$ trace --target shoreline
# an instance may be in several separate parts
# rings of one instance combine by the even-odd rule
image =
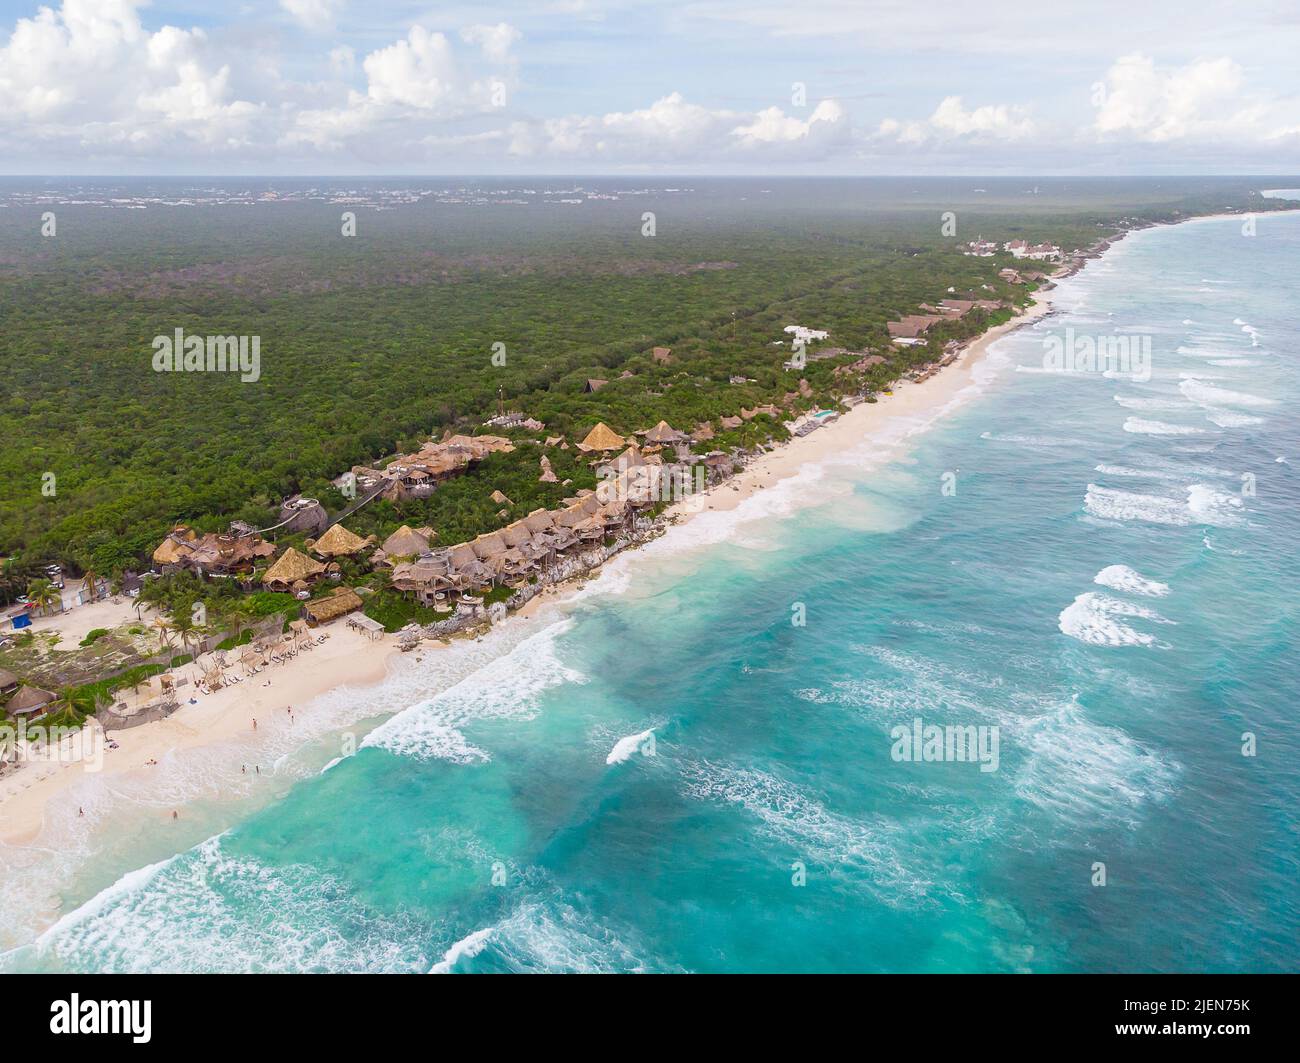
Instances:
[[[102,772],[88,773],[81,763],[32,762],[0,781],[0,845],[35,847],[49,823],[48,808],[89,776],[147,773],[159,758],[175,753],[255,739],[254,718],[276,726],[286,705],[304,712],[315,699],[345,686],[362,690],[383,683],[401,652],[391,634],[376,643],[337,622],[320,629],[331,637],[325,644],[285,665],[182,706],[168,718],[111,733],[121,748],[104,751]],[[805,436],[796,437],[758,456],[733,476],[669,507],[663,536],[705,514],[730,512],[762,491],[798,474],[806,465],[822,461],[890,428],[908,429],[886,442],[870,464],[884,464],[915,433],[943,418],[964,391],[975,385],[975,371],[997,340],[1051,313],[1053,292],[1039,290],[1024,312],[972,339],[954,362],[920,382],[899,379],[889,393],[841,412],[837,420]],[[574,580],[534,597],[511,616],[528,619],[545,607],[567,605],[592,578],[598,578],[604,566],[585,579]],[[439,642],[421,648],[436,652]]]
[[[102,748],[102,770],[90,771],[80,762],[32,761],[0,779],[0,845],[33,847],[47,826],[49,806],[78,784],[89,779],[150,772],[165,755],[244,741],[250,744],[250,765],[259,733],[264,737],[278,735],[288,719],[287,706],[300,714],[322,695],[343,687],[367,688],[384,681],[399,650],[391,635],[376,643],[341,624],[328,628],[329,640],[291,661],[205,696],[190,687],[196,704],[183,703],[170,717],[110,732],[119,749]]]

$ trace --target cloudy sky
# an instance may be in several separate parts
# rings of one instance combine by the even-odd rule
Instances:
[[[1300,3],[1263,1],[1251,4],[1149,0],[1031,3],[888,0],[535,0],[529,3],[435,4],[397,0],[69,0],[0,0],[0,172],[15,174],[978,173],[1289,173],[1300,171]]]

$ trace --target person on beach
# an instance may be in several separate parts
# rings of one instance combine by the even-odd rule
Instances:
[[[256,718],[252,718],[252,727],[255,732],[257,729],[257,723]]]
[[[172,816],[173,821],[178,820],[178,811],[173,809]]]

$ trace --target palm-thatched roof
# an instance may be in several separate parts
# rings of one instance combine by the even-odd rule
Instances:
[[[548,530],[554,525],[553,515],[548,511],[540,508],[529,513],[522,521],[531,532],[536,533]]]
[[[429,549],[429,539],[408,526],[403,525],[385,540],[381,547],[388,558],[397,557],[412,557],[420,555]]]
[[[645,435],[646,442],[659,444],[672,443],[684,440],[688,438],[685,434],[673,429],[666,421],[662,420]]]
[[[625,440],[612,431],[604,422],[600,422],[591,430],[583,441],[577,445],[579,449],[585,451],[606,451],[620,449],[626,445]]]
[[[504,553],[507,549],[507,545],[497,532],[490,532],[479,536],[470,543],[476,555],[481,561]]]
[[[616,475],[629,469],[645,465],[646,462],[639,447],[633,444],[619,456],[609,462],[600,469],[600,474],[604,476]]]
[[[12,714],[23,714],[37,711],[52,703],[55,699],[55,694],[34,686],[27,685],[20,688],[18,692],[12,697],[6,707],[8,712]]]
[[[366,546],[366,540],[349,531],[340,524],[335,524],[313,545],[312,550],[319,555],[332,557],[341,556],[347,556],[357,553]]]
[[[325,565],[301,553],[292,547],[288,547],[278,560],[262,575],[262,582],[268,584],[273,583],[290,584],[320,575],[325,569]]]
[[[196,537],[196,533],[191,529],[183,525],[177,525],[164,539],[155,550],[152,556],[154,562],[161,565],[172,564],[190,553],[193,548],[189,545]]]
[[[5,691],[17,686],[19,682],[19,677],[12,672],[0,667],[0,691]]]

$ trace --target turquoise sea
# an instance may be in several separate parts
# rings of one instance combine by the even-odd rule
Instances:
[[[1296,547],[1300,521],[1300,306],[1293,280],[1300,258],[1300,215],[1263,216],[1249,238],[1233,218],[1138,232],[1059,288],[1053,315],[1000,341],[960,406],[900,445],[878,438],[755,497],[733,514],[709,514],[611,566],[566,615],[554,610],[402,666],[378,691],[333,693],[309,713],[318,731],[269,750],[265,779],[231,788],[241,753],[176,760],[146,786],[118,781],[81,794],[89,816],[63,822],[66,849],[0,853],[0,895],[9,917],[0,969],[86,971],[1282,971],[1300,967],[1300,576]],[[997,728],[997,771],[969,762],[896,759],[891,729],[926,724]],[[1120,338],[1150,369],[1051,373],[1044,352],[1067,329],[1083,341]],[[188,801],[181,826],[160,831],[158,809]],[[52,893],[66,915],[40,930],[40,898]]]

